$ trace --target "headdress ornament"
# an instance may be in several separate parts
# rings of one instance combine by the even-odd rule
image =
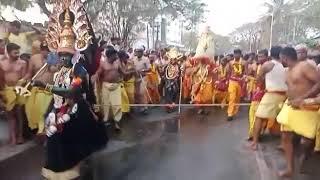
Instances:
[[[168,51],[170,52],[167,52],[167,54],[168,58],[172,60],[177,59],[183,55],[177,51],[179,50],[175,49],[177,48],[173,48]]]
[[[82,0],[58,0],[55,4],[52,15],[50,16],[46,38],[50,50],[56,52],[67,52],[73,54],[77,51],[82,51],[86,49],[91,41],[91,37],[88,30],[89,28],[85,10],[81,1]]]

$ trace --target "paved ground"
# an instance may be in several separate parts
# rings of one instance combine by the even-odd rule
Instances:
[[[275,148],[276,142],[267,140],[260,149],[262,151],[252,152],[247,150],[245,141],[247,125],[247,109],[243,110],[238,119],[230,123],[225,121],[225,114],[219,109],[213,110],[208,117],[196,115],[195,111],[191,110],[186,110],[180,118],[180,131],[176,134],[174,123],[177,118],[176,114],[166,114],[160,109],[153,109],[151,115],[134,117],[124,123],[124,130],[122,134],[118,135],[112,134],[111,140],[106,149],[93,155],[88,159],[83,167],[83,179],[88,180],[103,180],[107,179],[116,180],[161,180],[165,179],[170,180],[257,180],[276,180],[275,171],[282,158],[281,154],[277,154]],[[0,171],[1,179],[10,180],[29,180],[41,179],[39,174],[43,160],[43,147],[32,145],[20,153],[0,162]],[[320,176],[307,177],[297,176],[299,180],[318,180]]]

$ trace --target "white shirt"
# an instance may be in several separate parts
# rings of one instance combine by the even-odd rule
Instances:
[[[283,92],[287,91],[286,78],[286,70],[282,64],[282,63],[279,62],[275,60],[270,61],[274,64],[274,66],[272,70],[266,74],[265,82],[266,84],[266,90],[270,92],[278,91]]]
[[[144,69],[148,69],[152,67],[151,66],[149,59],[143,56],[141,58],[135,57],[134,56],[133,62],[135,66],[137,71],[140,71]]]

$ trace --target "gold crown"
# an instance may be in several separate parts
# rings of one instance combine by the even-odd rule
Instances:
[[[176,59],[181,55],[176,48],[172,48],[172,49],[169,50],[171,51],[167,52],[167,54],[168,58],[173,60]]]
[[[69,9],[70,8],[67,8],[64,15],[63,26],[62,31],[59,38],[59,46],[57,51],[60,52],[67,52],[73,54],[75,53],[75,44],[76,36],[72,28],[73,23],[71,19],[71,13]]]
[[[89,29],[88,20],[86,17],[86,13],[83,6],[81,0],[60,0],[55,2],[55,5],[51,16],[50,16],[46,38],[49,47],[51,51],[64,52],[75,53],[75,51],[82,51],[86,49],[90,43],[92,38],[89,33]]]

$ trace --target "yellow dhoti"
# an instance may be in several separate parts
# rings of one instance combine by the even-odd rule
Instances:
[[[248,137],[251,138],[253,137],[254,128],[255,118],[256,112],[258,108],[259,104],[259,101],[252,101],[250,106],[249,113],[249,124]]]
[[[213,86],[211,82],[205,82],[200,85],[200,89],[195,96],[195,100],[194,100],[195,102],[200,104],[213,103]]]
[[[213,103],[219,103],[221,104],[221,108],[224,108],[226,106],[228,99],[228,92],[226,91],[220,91],[215,89],[213,93]]]
[[[104,121],[108,121],[109,119],[110,108],[113,116],[113,119],[118,122],[121,120],[122,116],[122,98],[121,93],[122,95],[121,83],[110,83],[104,82],[102,83],[101,92],[101,103],[102,107],[101,108],[104,115]]]
[[[122,82],[121,87],[121,98],[122,104],[121,108],[123,113],[127,113],[131,110],[130,109],[129,103],[130,104],[128,95],[127,94],[126,90]]]
[[[250,97],[250,99],[253,92],[256,88],[256,81],[254,77],[248,76],[247,79],[247,95],[251,96]]]
[[[260,102],[258,101],[252,101],[250,106],[249,113],[249,122],[248,137],[251,138],[253,137],[254,128],[255,124],[256,116],[256,112],[259,106]],[[271,134],[279,134],[279,125],[275,120],[274,118],[263,119],[261,128],[262,130],[261,132],[265,131],[265,129],[268,129]]]
[[[18,105],[24,105],[26,100],[25,97],[17,95],[15,91],[15,87],[11,87],[7,86],[0,92],[0,95],[4,97],[5,101],[6,101],[5,104],[6,111],[12,111],[15,106]]]
[[[227,110],[228,117],[232,117],[236,115],[238,113],[239,109],[239,105],[235,105],[239,103],[240,103],[241,95],[241,83],[237,81],[231,80],[230,79],[229,84],[228,91],[229,97],[228,101],[229,99],[228,112]]]
[[[256,117],[258,117],[264,119],[275,119],[280,111],[280,105],[285,101],[286,97],[285,95],[280,93],[266,92],[263,97],[256,112]]]
[[[26,97],[25,110],[28,122],[28,126],[32,129],[34,129],[38,128],[38,133],[43,133],[44,127],[44,116],[53,98],[52,93],[46,92],[48,91],[40,90],[39,88],[33,87],[31,90],[31,96],[27,98]]]
[[[135,79],[134,77],[129,80],[124,82],[124,87],[126,91],[127,95],[129,99],[130,104],[134,104],[135,102]]]
[[[316,111],[306,110],[294,109],[285,103],[282,108],[282,109],[277,118],[277,120],[282,126],[282,130],[285,131],[293,131],[298,134],[304,137],[311,139],[315,139],[316,136],[318,132],[320,123],[320,114]]]

